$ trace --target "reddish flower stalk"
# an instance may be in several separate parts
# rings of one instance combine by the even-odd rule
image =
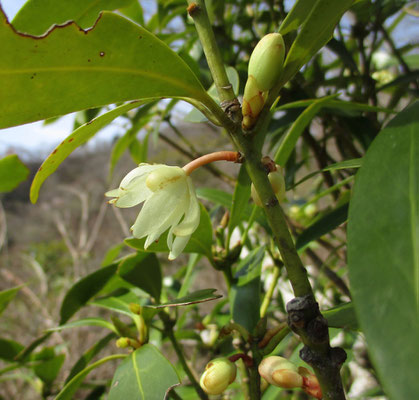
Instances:
[[[211,163],[215,161],[223,161],[238,162],[236,163],[242,162],[242,157],[239,152],[231,151],[218,151],[220,152],[215,152],[207,154],[196,159],[185,165],[183,168],[187,175],[189,175],[196,169],[204,165]]]

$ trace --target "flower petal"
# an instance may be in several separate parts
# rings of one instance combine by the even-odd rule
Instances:
[[[153,164],[153,165],[145,163],[142,163],[136,168],[129,172],[123,179],[120,184],[120,188],[126,188],[129,183],[136,177],[141,176],[150,172],[162,166],[161,164]]]
[[[195,192],[192,181],[189,176],[187,179],[188,184],[189,196],[190,201],[189,206],[185,214],[185,218],[183,220],[178,226],[174,228],[173,233],[177,236],[184,236],[191,235],[197,228],[199,224],[200,220],[200,208]]]
[[[149,234],[145,243],[144,248],[146,249],[165,232],[168,228],[172,226],[171,230],[179,223],[180,217],[184,214],[183,206],[182,202],[178,202],[176,206],[172,211],[169,217],[168,217],[158,226],[156,226],[155,230]]]
[[[147,199],[132,228],[134,237],[139,238],[146,236],[153,232],[158,230],[159,226],[159,221],[164,221],[171,216],[173,221],[177,219],[177,216],[172,216],[173,211],[179,203],[185,207],[185,199],[189,198],[185,196],[187,188],[184,181],[180,180],[162,190],[155,192]]]
[[[172,260],[179,256],[182,252],[186,246],[190,238],[190,235],[186,236],[179,236],[174,239],[173,246],[172,245],[171,251],[169,255],[169,260]]]
[[[115,202],[115,206],[122,208],[126,208],[134,206],[144,201],[153,194],[152,193],[145,184],[147,174],[135,177],[123,188],[121,184],[119,191],[119,195]]]
[[[107,192],[105,194],[106,197],[118,197],[119,195],[119,188],[115,189],[114,189]]]

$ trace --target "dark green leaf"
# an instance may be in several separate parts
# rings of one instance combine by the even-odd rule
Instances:
[[[108,398],[108,400],[134,399],[137,400],[162,400],[170,388],[180,383],[180,380],[175,369],[171,364],[160,352],[157,348],[150,344],[146,344],[129,355],[118,367],[113,378]]]
[[[2,359],[8,361],[14,361],[15,357],[24,349],[24,346],[19,343],[15,341],[10,339],[0,338],[0,359]]]
[[[112,277],[116,272],[117,268],[117,264],[115,263],[100,269],[82,278],[72,286],[66,294],[62,303],[60,313],[60,325],[62,325],[66,322],[82,307],[94,296],[97,294]]]
[[[13,20],[12,25],[17,31],[27,33],[33,35],[43,35],[53,24],[63,24],[71,20],[76,22],[81,28],[89,28],[94,24],[99,15],[99,12],[105,10],[113,10],[130,5],[133,0],[61,0],[58,2],[54,0],[28,0],[18,12]]]
[[[72,400],[75,393],[86,377],[91,371],[97,368],[103,364],[110,361],[128,357],[124,354],[114,354],[116,355],[111,355],[104,358],[92,364],[81,371],[70,380],[65,385],[55,398],[55,400]]]
[[[30,171],[19,159],[17,155],[12,154],[0,159],[0,192],[9,192],[16,188],[19,184],[27,179]]]
[[[65,354],[60,354],[56,355],[55,349],[52,347],[46,347],[30,359],[36,361],[42,361],[36,364],[33,368],[36,375],[44,382],[49,385],[55,380],[65,360]]]
[[[222,297],[222,295],[215,294],[217,289],[203,289],[190,293],[185,296],[172,301],[166,302],[162,304],[155,304],[145,306],[151,308],[162,308],[167,307],[186,306],[197,303],[205,302],[217,299]]]
[[[237,323],[241,325],[250,332],[254,329],[260,318],[260,276],[252,280],[241,286],[236,285],[232,285],[229,296],[230,300],[231,318]]]
[[[105,11],[92,29],[87,32],[79,29],[74,22],[52,30],[44,37],[39,38],[15,33],[1,11],[2,22],[0,26],[0,51],[2,55],[2,63],[0,69],[0,87],[2,88],[0,100],[0,129],[69,113],[75,111],[124,101],[153,98],[172,97],[188,99],[200,108],[215,107],[215,103],[207,93],[185,62],[165,44],[141,27],[118,15]]]
[[[186,253],[196,253],[203,254],[210,258],[211,258],[212,234],[212,225],[208,213],[201,204],[201,213],[200,222],[198,227],[191,237],[183,252]],[[125,243],[132,248],[142,251],[151,252],[168,252],[167,241],[167,232],[161,236],[157,243],[153,243],[145,250],[144,248],[145,238],[141,239],[129,238],[125,240]]]
[[[159,301],[162,285],[162,276],[160,264],[155,254],[151,253],[137,252],[138,253],[125,257],[118,266],[117,274],[122,278],[133,285],[138,287],[151,295],[157,301]]]
[[[22,286],[19,286],[1,291],[0,292],[0,315],[5,310],[8,305],[14,298]]]
[[[274,162],[282,166],[285,166],[288,159],[295,147],[297,143],[298,139],[301,135],[306,127],[310,124],[312,120],[321,109],[325,103],[330,99],[337,96],[329,96],[317,100],[309,106],[303,111],[297,119],[292,125],[286,134],[279,147],[274,157]]]
[[[297,0],[292,8],[283,21],[279,29],[279,33],[283,35],[287,34],[287,33],[297,29],[302,25],[308,16],[315,4],[315,0]]]
[[[317,0],[315,4],[311,9],[309,14],[305,20],[297,37],[293,43],[287,55],[284,65],[284,70],[280,81],[284,84],[290,80],[300,69],[306,63],[331,39],[334,29],[344,12],[353,4],[354,0],[342,0],[338,1],[332,0]]]
[[[33,203],[37,202],[40,188],[43,183],[74,150],[89,140],[101,129],[107,125],[116,118],[130,110],[144,104],[145,101],[141,102],[132,102],[118,107],[104,114],[81,126],[77,129],[58,145],[42,164],[35,176],[32,183],[30,191],[30,198]]]
[[[350,302],[343,304],[339,305],[328,310],[322,311],[323,316],[327,319],[329,327],[348,329],[354,330],[358,330],[359,328],[358,322],[355,314],[355,310],[352,303]]]
[[[419,101],[398,114],[376,138],[365,155],[363,165],[357,174],[349,213],[348,232],[348,261],[352,294],[360,325],[365,335],[371,357],[386,392],[391,399],[409,399],[417,397],[419,386],[416,372],[419,368],[419,348],[417,344],[419,335],[419,137]]]
[[[346,221],[347,219],[349,204],[345,203],[322,217],[311,225],[298,236],[296,242],[296,246],[299,250],[310,242],[317,239],[333,230]]]

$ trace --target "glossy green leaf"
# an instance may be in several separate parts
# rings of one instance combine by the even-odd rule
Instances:
[[[18,286],[12,288],[1,291],[0,292],[0,315],[5,310],[8,305],[15,297],[21,288],[23,286]]]
[[[201,213],[200,222],[198,227],[191,237],[183,252],[186,253],[196,253],[203,254],[210,258],[211,258],[212,235],[212,225],[208,213],[201,204]],[[153,243],[145,250],[144,248],[145,238],[141,239],[129,238],[124,241],[129,246],[140,251],[153,252],[168,252],[167,241],[167,232],[161,236],[157,243]]]
[[[83,31],[74,23],[53,29],[45,37],[34,37],[15,33],[1,11],[2,22],[0,26],[0,51],[2,55],[0,66],[0,87],[2,88],[0,98],[0,129],[69,113],[75,111],[125,101],[151,98],[172,97],[190,99],[199,106],[215,107],[215,103],[203,88],[201,84],[184,61],[165,44],[143,28],[121,16],[104,11],[92,30]]]
[[[327,319],[329,327],[338,328],[348,329],[353,330],[358,330],[359,326],[358,321],[356,317],[355,310],[353,304],[350,302],[339,305],[328,310],[322,311],[323,316]]]
[[[232,233],[234,229],[245,217],[246,213],[246,209],[249,203],[251,188],[251,181],[246,169],[244,165],[241,165],[233,196],[232,201],[229,221],[228,225],[228,229],[229,241]]]
[[[207,188],[198,188],[196,192],[198,198],[204,199],[215,203],[221,205],[230,209],[232,202],[232,196],[231,194],[219,189]]]
[[[12,22],[13,27],[18,31],[34,35],[43,35],[53,24],[63,24],[71,20],[75,21],[81,28],[89,28],[94,24],[99,15],[99,12],[105,10],[115,10],[119,8],[129,6],[132,0],[61,0],[58,2],[54,0],[28,0],[16,15]]]
[[[162,274],[160,264],[155,254],[151,253],[137,252],[137,253],[124,258],[119,265],[117,271],[118,275],[126,281],[150,294],[157,301],[159,302],[162,285]]]
[[[119,243],[115,245],[108,249],[104,256],[102,261],[101,264],[102,267],[106,266],[114,262],[116,258],[120,255],[121,251],[125,248],[125,244],[123,243]]]
[[[101,359],[92,364],[85,368],[76,375],[69,381],[65,385],[55,398],[55,400],[72,400],[75,393],[82,383],[88,374],[93,370],[110,361],[128,357],[124,354],[114,354]]]
[[[15,357],[24,349],[24,346],[19,343],[15,341],[10,339],[0,338],[0,359],[2,359],[8,361],[14,361]]]
[[[262,262],[264,258],[265,252],[265,247],[261,246],[252,250],[245,258],[240,261],[235,270],[235,276],[238,280],[237,285],[242,286],[246,284],[256,278],[260,277],[261,272]]]
[[[314,0],[297,0],[292,8],[289,12],[284,20],[283,20],[279,29],[279,33],[284,35],[290,32],[299,28],[304,22],[307,18],[310,12],[314,6],[316,1]]]
[[[95,296],[114,275],[117,269],[117,264],[112,264],[102,268],[82,278],[71,287],[66,294],[62,303],[60,311],[60,326],[65,323],[82,307],[94,296]]]
[[[330,232],[336,228],[347,220],[349,204],[345,203],[339,206],[330,212],[327,213],[319,219],[317,220],[300,234],[297,238],[296,243],[296,248],[300,249],[306,245],[310,242],[317,239],[326,234]]]
[[[97,306],[126,315],[132,318],[135,318],[135,314],[130,310],[129,303],[138,303],[139,297],[131,291],[124,291],[121,293],[115,293],[108,296],[99,298],[92,301],[89,304]]]
[[[95,344],[82,354],[82,355],[72,367],[68,376],[65,382],[66,384],[76,375],[85,368],[88,364],[101,350],[107,346],[110,340],[116,338],[116,334],[110,333],[97,341]]]
[[[329,171],[333,171],[343,169],[356,169],[361,167],[362,165],[362,158],[358,158],[356,159],[346,160],[341,162],[332,164],[320,170],[311,173],[307,175],[297,182],[292,188],[293,188],[322,172]]]
[[[349,211],[348,234],[348,258],[351,290],[360,325],[365,335],[372,361],[388,396],[394,399],[409,399],[417,397],[419,386],[417,375],[419,368],[419,196],[419,102],[416,102],[398,114],[377,137],[373,142],[365,155],[363,165],[357,174]]]
[[[324,103],[331,98],[335,97],[337,96],[329,96],[317,100],[309,106],[304,110],[293,124],[286,134],[279,147],[274,157],[274,162],[284,167],[288,159],[295,147],[299,138],[303,132],[305,128],[309,125],[312,120],[321,109]]]
[[[5,192],[9,192],[16,188],[19,184],[27,179],[30,171],[20,160],[17,155],[12,154],[4,157],[0,161],[0,193]]]
[[[156,347],[150,344],[146,344],[133,352],[119,365],[116,371],[111,384],[111,388],[108,396],[108,400],[119,400],[124,399],[129,400],[133,399],[138,400],[161,400],[165,398],[166,394],[170,388],[180,383],[180,380],[175,369],[172,365],[160,352]]]
[[[375,112],[394,113],[397,111],[390,109],[376,106],[372,106],[368,104],[346,101],[339,100],[332,97],[327,97],[325,102],[323,103],[323,107],[333,109],[348,111],[358,111]],[[308,99],[288,103],[280,106],[275,110],[284,110],[298,108],[305,108],[309,106],[318,101],[318,99]]]
[[[49,329],[49,331],[60,331],[66,329],[84,326],[96,326],[105,328],[117,333],[115,328],[113,324],[104,319],[95,317],[91,317],[93,318],[86,318],[74,321],[67,324],[61,325],[57,327]]]
[[[354,0],[317,0],[303,24],[299,33],[292,45],[287,55],[284,65],[284,70],[281,79],[283,84],[289,81],[300,69],[306,63],[329,41],[333,34],[334,28],[346,10],[353,4]]]
[[[38,170],[33,180],[30,191],[30,200],[34,203],[37,201],[40,189],[43,183],[74,150],[85,143],[95,135],[99,130],[103,128],[119,116],[126,113],[126,112],[143,104],[145,101],[140,102],[132,102],[118,107],[92,120],[81,126],[72,133],[63,141],[57,146],[42,164]]]
[[[185,296],[172,301],[166,302],[162,304],[157,304],[147,305],[146,308],[161,308],[168,307],[187,306],[193,304],[205,302],[214,300],[222,297],[222,295],[215,294],[217,289],[203,289],[190,293]]]

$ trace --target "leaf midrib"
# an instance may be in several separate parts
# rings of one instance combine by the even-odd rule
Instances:
[[[409,197],[411,216],[411,234],[412,242],[414,277],[414,290],[416,298],[416,310],[419,315],[419,255],[418,242],[419,238],[417,236],[416,227],[419,221],[417,221],[418,217],[418,211],[416,205],[417,198],[415,193],[415,189],[417,180],[415,170],[415,159],[414,155],[415,151],[415,144],[414,133],[413,130],[410,134],[410,154],[409,177]]]
[[[203,90],[197,90],[191,86],[185,85],[180,81],[172,78],[166,75],[162,75],[149,71],[145,71],[136,69],[105,66],[88,66],[84,67],[82,66],[44,67],[37,67],[35,66],[31,68],[12,69],[10,70],[6,69],[0,70],[0,75],[16,75],[47,72],[63,73],[68,72],[114,72],[124,74],[138,75],[147,78],[153,78],[173,85],[186,90],[187,91],[196,98],[202,100],[205,96],[206,92]]]

